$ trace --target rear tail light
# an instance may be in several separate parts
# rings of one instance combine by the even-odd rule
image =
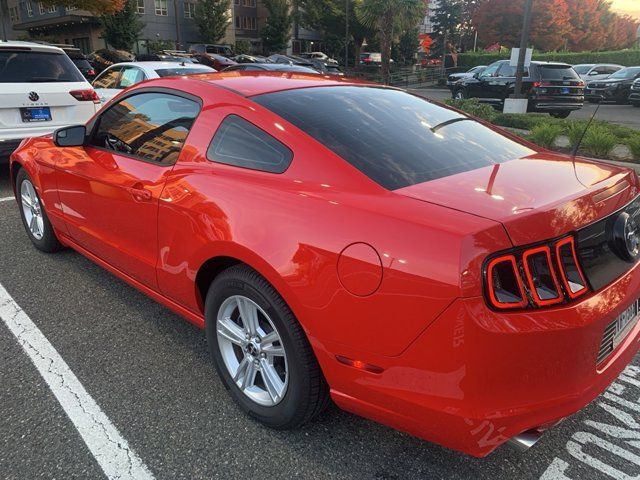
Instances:
[[[589,288],[578,261],[574,237],[567,237],[549,245],[518,249],[491,259],[487,262],[485,270],[485,291],[488,303],[497,309],[539,308],[562,303],[579,297],[587,292]]]
[[[91,69],[87,71],[87,75],[91,76],[95,76],[96,74],[94,69]]]
[[[80,101],[93,101],[96,105],[101,103],[100,99],[94,89],[88,89],[86,90],[76,90],[68,92],[77,100]]]

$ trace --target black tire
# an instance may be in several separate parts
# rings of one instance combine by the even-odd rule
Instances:
[[[632,106],[637,108],[640,107],[640,103],[636,102],[635,102],[631,104],[633,105]]]
[[[223,383],[241,409],[256,420],[271,428],[284,430],[298,427],[320,414],[329,403],[329,390],[316,358],[303,330],[288,306],[274,288],[259,274],[247,266],[239,265],[230,268],[219,275],[210,286],[206,297],[205,308],[206,335],[214,364]],[[256,303],[270,318],[280,335],[287,358],[289,377],[287,389],[281,401],[274,406],[263,406],[246,396],[234,381],[224,362],[219,346],[216,326],[218,312],[224,301],[230,297],[240,295],[246,297]]]
[[[467,93],[463,88],[459,88],[453,92],[452,97],[454,99],[462,100],[468,98],[468,94]]]
[[[30,182],[33,186],[33,182],[25,170],[22,167],[18,172],[16,178],[16,190],[18,194],[20,215],[27,234],[31,242],[37,249],[46,253],[54,253],[64,248],[63,245],[59,242],[48,218],[45,207],[42,202],[34,187],[35,194],[38,200],[43,221],[42,238],[37,238],[30,229],[25,215],[20,197],[23,190],[23,183]]]
[[[570,110],[564,110],[560,111],[556,111],[552,112],[549,113],[551,117],[555,118],[564,119],[570,116],[571,112]]]

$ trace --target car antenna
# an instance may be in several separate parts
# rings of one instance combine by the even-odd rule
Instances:
[[[594,113],[587,124],[579,140],[574,147],[573,151],[572,152],[572,158],[574,161],[576,157],[580,147],[587,132],[593,122],[594,121],[597,114],[601,105],[601,102],[599,102],[594,112]]]

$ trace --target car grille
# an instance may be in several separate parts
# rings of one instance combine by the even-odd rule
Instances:
[[[597,360],[597,364],[599,364],[603,361],[613,352],[614,348],[614,341],[616,330],[616,324],[617,320],[615,320],[606,327],[600,346],[598,353]]]

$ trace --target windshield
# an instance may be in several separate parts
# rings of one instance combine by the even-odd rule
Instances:
[[[198,68],[166,68],[155,70],[157,74],[161,77],[176,76],[182,76],[195,74],[212,73],[213,71],[212,69]]]
[[[584,75],[586,74],[592,69],[594,65],[577,65],[573,67],[576,72],[580,75]]]
[[[84,78],[68,56],[63,53],[52,53],[28,51],[22,51],[0,50],[0,83],[28,83],[61,82],[85,82]]]
[[[620,70],[607,78],[609,79],[628,79],[633,78],[640,73],[640,67],[633,67],[631,68],[627,68]]]
[[[258,103],[282,117],[323,144],[381,186],[392,190],[534,154],[532,150],[501,135],[471,118],[402,91],[371,87],[340,87],[320,87],[283,91],[261,95],[252,98]]]
[[[544,65],[540,65],[542,79],[549,80],[572,80],[574,79],[579,80],[579,77],[575,70],[570,66],[566,65],[546,65],[542,64]]]

